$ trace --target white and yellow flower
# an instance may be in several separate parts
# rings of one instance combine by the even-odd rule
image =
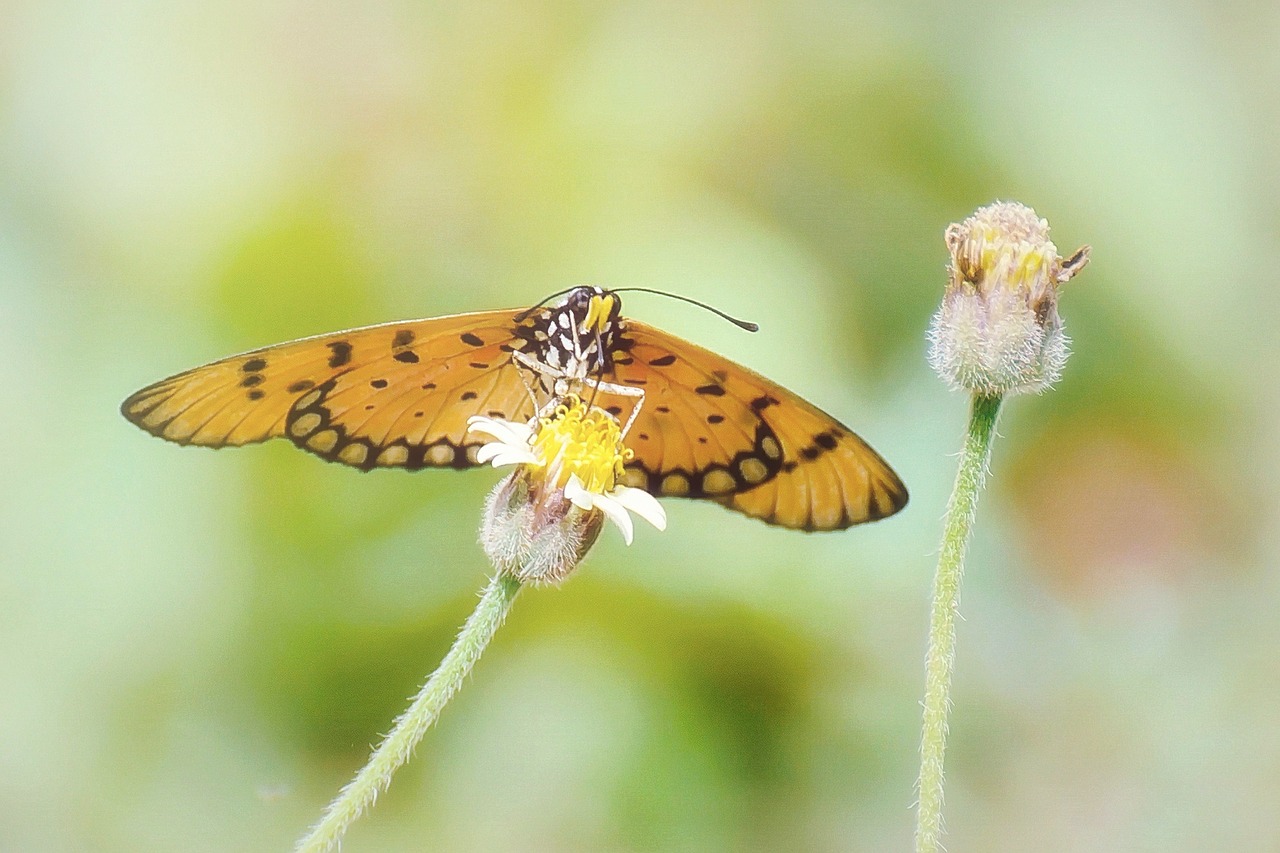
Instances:
[[[625,447],[617,420],[599,408],[589,407],[578,397],[570,394],[549,415],[525,424],[479,416],[469,419],[469,432],[486,435],[494,439],[481,447],[476,459],[498,467],[515,466],[515,470],[499,484],[489,498],[480,540],[497,568],[527,581],[556,583],[566,577],[596,540],[605,517],[617,525],[629,545],[635,531],[630,513],[635,513],[658,529],[665,530],[666,514],[656,499],[646,491],[617,483],[633,451]]]

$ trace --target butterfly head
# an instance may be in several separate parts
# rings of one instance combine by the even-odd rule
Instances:
[[[559,310],[567,316],[571,325],[578,329],[580,334],[606,334],[615,329],[620,317],[621,307],[620,297],[615,293],[596,286],[581,286],[571,290],[559,304],[553,307],[553,311]]]
[[[545,351],[540,354],[540,360],[551,367],[569,374],[585,376],[605,372],[612,367],[612,354],[622,333],[621,301],[616,293],[595,286],[581,286],[571,290],[558,302],[545,309],[533,319],[545,334]]]

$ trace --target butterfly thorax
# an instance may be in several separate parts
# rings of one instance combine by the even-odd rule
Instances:
[[[619,345],[623,331],[620,300],[618,296],[601,288],[584,286],[573,289],[558,303],[542,308],[522,319],[515,334],[526,342],[522,353],[567,380],[579,382],[593,376],[599,376],[614,369],[613,353]]]

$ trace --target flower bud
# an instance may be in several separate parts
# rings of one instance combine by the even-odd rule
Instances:
[[[1057,305],[1059,287],[1088,263],[1090,248],[1086,245],[1064,261],[1049,238],[1049,225],[1030,208],[1015,202],[997,202],[980,209],[962,223],[950,225],[944,236],[950,253],[949,279],[941,306],[933,318],[929,332],[931,366],[952,387],[988,397],[1045,390],[1058,380],[1070,350]]]
[[[604,517],[600,512],[582,510],[564,497],[563,490],[538,478],[534,472],[521,466],[499,482],[486,501],[480,532],[481,545],[495,568],[524,582],[557,584],[565,579],[581,561],[600,535]]]

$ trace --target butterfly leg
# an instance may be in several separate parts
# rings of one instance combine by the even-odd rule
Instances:
[[[543,417],[553,410],[560,402],[563,397],[569,393],[568,377],[563,370],[550,367],[535,359],[518,351],[511,354],[515,362],[535,373],[554,380],[553,386],[549,391],[549,397],[546,403],[539,407],[536,395],[531,384],[522,377],[535,409],[535,418]],[[548,390],[544,382],[543,389]]]
[[[557,405],[560,399],[571,391],[570,382],[575,380],[563,370],[550,367],[537,360],[517,351],[511,354],[514,361],[534,372],[554,379],[553,393],[545,406],[538,412],[538,416],[543,416]],[[592,386],[597,391],[624,397],[635,398],[637,402],[622,430],[624,438],[636,419],[643,405],[646,392],[640,388],[607,382],[588,377],[576,381]]]
[[[523,372],[517,371],[523,385],[528,395],[531,405],[533,413],[533,419],[537,419],[541,414],[539,402],[532,383],[528,379]],[[517,352],[516,355],[522,355]]]
[[[636,404],[633,408],[626,423],[622,429],[621,434],[625,438],[636,419],[643,405],[646,395],[644,389],[630,386],[617,384],[593,379],[587,379],[597,390],[602,392],[636,399]]]

